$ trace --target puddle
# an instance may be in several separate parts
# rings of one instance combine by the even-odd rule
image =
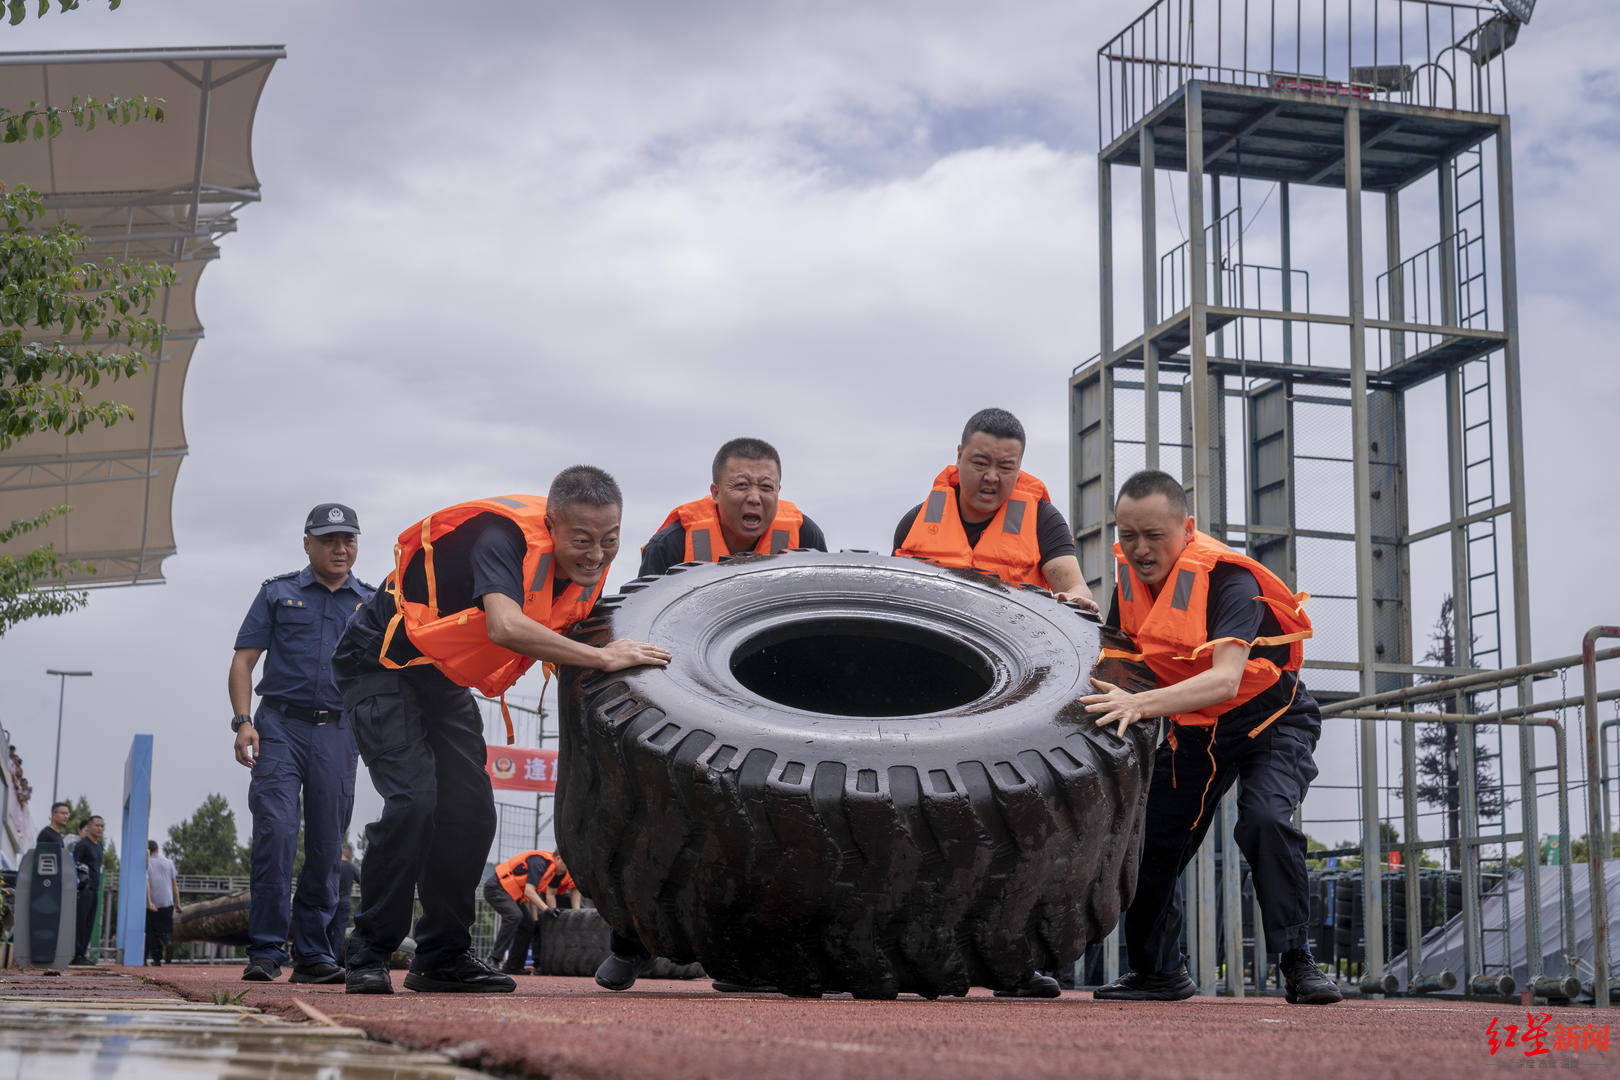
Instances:
[[[0,1076],[48,1076],[55,1080],[164,1080],[177,1077],[226,1080],[272,1077],[290,1080],[485,1080],[485,1074],[459,1067],[438,1054],[409,1051],[368,1040],[357,1029],[288,1023],[247,1008],[183,1003],[168,999],[101,1001],[0,997]]]

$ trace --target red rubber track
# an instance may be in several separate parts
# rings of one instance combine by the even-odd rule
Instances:
[[[1620,1047],[1604,1051],[1557,1051],[1528,1060],[1520,1046],[1490,1054],[1486,1031],[1491,1018],[1525,1027],[1524,1007],[1428,1000],[1350,1001],[1334,1006],[1291,1006],[1276,997],[1134,1004],[1097,1002],[1086,992],[1067,992],[1057,1000],[1001,1000],[977,989],[967,999],[858,1001],[843,996],[800,1001],[777,995],[719,995],[705,982],[641,982],[628,993],[604,992],[588,979],[522,977],[511,995],[419,995],[402,989],[403,972],[394,972],[394,996],[346,996],[340,986],[242,983],[235,967],[171,965],[130,971],[193,1000],[209,1000],[215,989],[248,990],[242,1002],[291,1020],[306,1019],[292,1000],[298,997],[339,1023],[409,1047],[447,1051],[465,1065],[505,1074],[569,1080],[697,1080],[828,1080],[875,1077],[896,1080],[1173,1076],[1234,1077],[1353,1075],[1359,1077],[1476,1077],[1493,1068],[1584,1067],[1620,1076]],[[1538,1018],[1548,1012],[1546,1047],[1552,1051],[1554,1025],[1602,1025],[1615,1015],[1584,1008],[1534,1008]]]

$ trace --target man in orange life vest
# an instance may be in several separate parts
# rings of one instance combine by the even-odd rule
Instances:
[[[415,991],[510,992],[516,984],[470,952],[475,893],[496,824],[480,711],[468,686],[494,697],[505,692],[536,660],[609,671],[667,663],[670,653],[653,645],[620,639],[596,649],[563,635],[595,605],[619,542],[622,496],[611,476],[592,466],[572,466],[556,476],[546,497],[519,495],[474,500],[436,512],[404,531],[396,547],[396,566],[382,590],[353,616],[331,661],[347,719],[383,804],[381,818],[367,827],[367,854],[359,907],[348,949],[347,993],[391,993],[387,962],[409,929],[414,892],[423,906],[415,931],[417,950],[404,986]]]
[[[1107,622],[1132,636],[1142,659],[1157,675],[1161,688],[1134,694],[1094,678],[1099,693],[1082,698],[1098,726],[1113,726],[1121,737],[1129,724],[1169,717],[1169,737],[1158,749],[1145,819],[1143,854],[1134,896],[1124,918],[1130,972],[1094,994],[1105,1000],[1181,1000],[1197,992],[1181,952],[1182,911],[1179,878],[1207,833],[1214,807],[1234,781],[1241,780],[1235,836],[1253,874],[1267,949],[1277,952],[1289,1003],[1328,1004],[1342,997],[1311,959],[1307,936],[1308,908],[1304,837],[1292,819],[1317,771],[1312,755],[1320,730],[1320,709],[1297,677],[1311,625],[1302,610],[1305,594],[1295,594],[1268,568],[1196,530],[1180,481],[1157,470],[1136,473],[1123,484],[1116,506],[1116,586]]]
[[[554,918],[558,912],[557,898],[559,891],[570,893],[572,907],[579,908],[580,899],[563,861],[554,852],[532,850],[520,853],[498,864],[483,886],[484,897],[499,917],[499,924],[487,963],[492,967],[501,965],[504,958],[503,974],[520,974],[525,972],[524,960],[535,937],[541,911]]]
[[[1009,411],[989,407],[974,414],[964,427],[956,463],[940,473],[926,502],[911,509],[900,521],[894,535],[894,555],[929,559],[947,566],[972,567],[994,574],[1010,584],[1032,583],[1049,589],[1057,596],[1095,612],[1097,607],[1081,573],[1068,524],[1052,502],[1043,482],[1020,470],[1026,443],[1024,427]]]
[[[780,500],[781,460],[773,445],[755,438],[734,438],[721,446],[713,461],[710,495],[676,507],[643,548],[639,573],[644,576],[665,574],[669,567],[684,562],[709,562],[740,551],[773,553],[796,548],[827,549],[823,531],[791,502]]]
[[[995,575],[1011,585],[1032,583],[1049,589],[1058,597],[1095,612],[1098,608],[1081,574],[1071,532],[1041,481],[1020,470],[1026,443],[1024,427],[1014,415],[997,407],[977,411],[964,425],[956,463],[939,474],[927,501],[911,509],[900,521],[894,535],[894,555],[925,558],[950,567],[973,567]],[[1058,997],[1061,985],[1049,975],[1037,973],[1024,986],[994,991],[1000,997]]]

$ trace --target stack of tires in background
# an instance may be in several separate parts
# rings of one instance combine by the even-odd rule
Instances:
[[[1310,949],[1318,964],[1340,979],[1352,981],[1359,976],[1365,963],[1365,920],[1362,877],[1359,869],[1310,870],[1308,887]],[[1462,884],[1460,872],[1426,868],[1419,871],[1423,931],[1427,934],[1461,913]],[[1383,871],[1382,878],[1383,936],[1386,963],[1407,949],[1407,908],[1404,871]],[[1245,975],[1252,980],[1254,957],[1254,896],[1252,879],[1245,865],[1241,887]],[[1224,956],[1224,920],[1217,910],[1216,925],[1218,955]],[[1500,880],[1496,875],[1481,875],[1487,891]]]
[[[591,977],[609,952],[610,927],[593,907],[574,910],[562,910],[556,919],[541,917],[534,954],[535,975]],[[677,964],[659,957],[645,979],[694,979],[705,977],[700,964]]]

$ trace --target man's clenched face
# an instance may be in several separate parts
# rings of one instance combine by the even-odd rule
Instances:
[[[729,535],[746,542],[738,550],[749,550],[758,542],[775,518],[779,499],[780,469],[773,460],[732,457],[724,463],[719,482],[711,484],[711,494],[716,502],[722,526]]]
[[[1156,593],[1182,552],[1191,541],[1194,530],[1194,519],[1173,508],[1166,495],[1156,492],[1142,499],[1121,497],[1116,507],[1116,531],[1121,550],[1138,577]]]
[[[996,513],[1012,494],[1020,473],[1024,447],[1017,439],[997,437],[985,432],[975,432],[958,448],[959,504],[964,519],[975,522],[988,520]]]

